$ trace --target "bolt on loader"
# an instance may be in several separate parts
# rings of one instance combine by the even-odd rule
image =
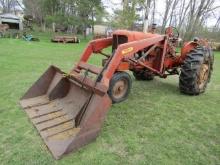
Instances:
[[[178,42],[179,34],[175,27],[168,27],[164,35],[156,34],[154,29],[150,32],[146,33],[123,30],[116,30],[112,37],[94,40],[90,42],[84,51],[79,61],[69,73],[65,73],[55,66],[50,66],[48,69],[26,93],[20,100],[20,104],[38,131],[54,158],[59,159],[64,155],[77,150],[83,146],[95,140],[99,133],[106,115],[112,104],[121,102],[127,99],[132,85],[131,77],[127,71],[132,72],[134,77],[138,80],[153,80],[155,76],[163,78],[172,75],[179,75],[179,88],[182,93],[193,95],[198,95],[204,92],[211,77],[214,59],[212,51],[207,41],[202,39],[196,38],[192,41],[185,43],[181,49],[181,53],[177,53],[176,49]],[[106,56],[104,57],[101,68],[88,63],[89,58],[94,54],[98,54]],[[104,53],[103,49],[112,46],[112,53],[108,54]]]

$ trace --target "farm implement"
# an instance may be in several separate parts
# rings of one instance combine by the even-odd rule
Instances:
[[[181,92],[190,95],[198,95],[204,92],[210,79],[213,67],[213,55],[209,45],[205,40],[196,38],[192,41],[186,42],[182,48],[180,53],[177,53],[176,49],[178,42],[179,35],[176,29],[172,27],[168,27],[164,35],[154,33],[154,30],[148,33],[127,31],[128,30],[118,30],[113,33],[113,37],[94,40],[90,42],[76,65],[68,74],[63,72],[55,66],[51,66],[26,93],[20,100],[21,105],[36,128],[47,146],[55,158],[59,159],[64,155],[76,150],[96,139],[100,131],[106,115],[112,104],[121,102],[127,99],[132,85],[131,76],[125,71],[131,71],[137,80],[153,80],[155,76],[162,78],[172,75],[179,75],[179,87]],[[99,67],[89,64],[87,60],[94,54],[104,55],[105,59],[102,61],[103,65]],[[103,49],[112,46],[112,54],[104,54]]]
[[[80,43],[80,41],[78,37],[74,36],[54,36],[51,40],[51,42],[60,43]]]

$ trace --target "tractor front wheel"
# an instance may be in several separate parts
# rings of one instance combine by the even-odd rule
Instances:
[[[132,83],[132,82],[131,78],[129,74],[125,72],[118,72],[116,73],[115,73],[110,82],[108,93],[109,97],[110,97],[113,103],[118,103],[123,101],[126,100],[130,92],[131,87]]]
[[[198,95],[201,93],[205,92],[205,90],[210,79],[212,71],[213,59],[212,54],[208,51],[203,48],[199,47],[197,47],[197,48],[191,51],[187,56],[181,68],[181,73],[179,79],[179,87],[181,92],[187,94],[194,95]]]

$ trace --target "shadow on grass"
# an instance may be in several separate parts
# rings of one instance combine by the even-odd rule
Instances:
[[[152,81],[138,81],[134,79],[133,80],[133,88],[132,92],[140,92],[144,93],[145,92],[156,93],[160,92],[161,94],[172,95],[176,95],[178,96],[183,95],[179,92],[178,81],[174,81],[173,79],[164,79],[156,78]]]

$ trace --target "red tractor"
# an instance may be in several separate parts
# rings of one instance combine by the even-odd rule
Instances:
[[[138,80],[153,80],[155,76],[165,78],[170,75],[179,75],[179,87],[181,92],[191,95],[197,95],[205,91],[208,82],[209,82],[213,68],[213,55],[210,47],[206,41],[196,38],[192,41],[185,43],[181,50],[181,53],[177,53],[176,48],[178,44],[179,36],[178,32],[174,27],[170,27],[166,29],[166,35],[161,35],[152,33],[134,32],[123,30],[114,31],[113,38],[111,38],[100,40],[92,41],[81,58],[80,61],[72,71],[78,74],[83,69],[88,69],[94,68],[95,71],[97,69],[92,66],[90,68],[82,67],[88,60],[92,52],[95,53],[99,53],[104,55],[108,58],[104,60],[103,65],[104,69],[103,73],[99,75],[98,81],[100,81],[108,87],[108,93],[114,104],[125,100],[129,93],[131,86],[131,80],[130,75],[125,71],[132,70],[134,77]],[[112,44],[112,55],[107,55],[102,52],[103,48],[107,47]],[[100,72],[95,72],[93,73],[97,74]]]
[[[123,101],[128,97],[132,85],[131,77],[127,71],[131,71],[137,80],[153,80],[155,76],[165,78],[170,75],[179,75],[179,87],[181,92],[191,95],[197,95],[204,92],[211,76],[214,58],[210,47],[206,41],[195,37],[194,41],[186,42],[182,48],[180,53],[177,53],[176,48],[178,44],[179,35],[176,29],[172,27],[167,27],[165,35],[155,34],[153,30],[151,33],[135,32],[124,30],[118,30],[113,33],[113,37],[91,41],[85,50],[76,66],[67,74],[52,65],[31,88],[26,93],[22,98],[20,103],[41,135],[43,139],[55,158],[59,158],[71,151],[74,151],[95,139],[100,131],[102,123],[111,104]],[[89,64],[88,61],[92,54],[100,54],[106,57],[103,61],[103,66],[99,67]],[[112,45],[112,53],[108,55],[102,50]]]

